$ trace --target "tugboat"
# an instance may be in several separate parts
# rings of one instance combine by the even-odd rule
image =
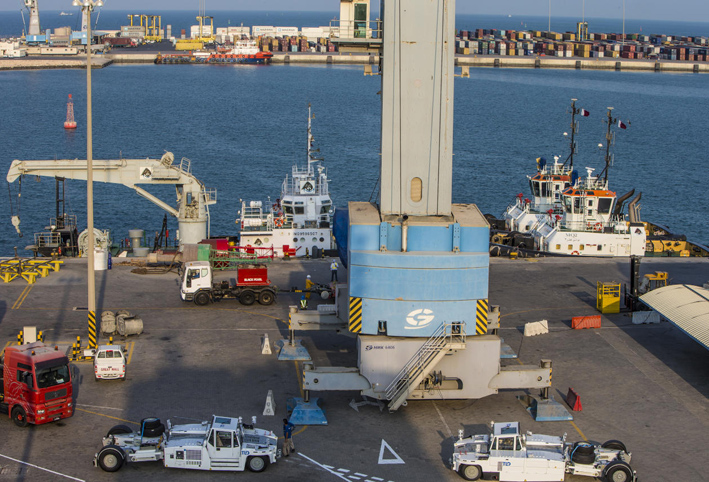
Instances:
[[[269,64],[273,56],[272,52],[259,50],[258,46],[255,40],[243,40],[236,40],[232,49],[214,50],[202,50],[181,54],[165,54],[159,53],[154,61],[155,64],[176,64],[191,63],[224,64]]]
[[[574,166],[574,155],[578,152],[575,137],[578,131],[578,122],[575,116],[589,117],[589,112],[584,109],[575,107],[577,99],[572,99],[570,112],[572,116],[571,123],[570,152],[567,158],[563,163],[559,163],[559,157],[555,155],[553,165],[548,165],[544,157],[537,158],[537,173],[533,176],[527,176],[532,194],[532,200],[525,198],[522,193],[517,195],[515,203],[508,206],[501,220],[491,215],[486,216],[491,225],[491,243],[498,246],[494,251],[509,251],[510,246],[516,247],[520,245],[531,249],[532,241],[528,234],[532,227],[548,216],[559,215],[563,213],[563,207],[561,201],[561,193],[567,188],[571,186],[571,176]]]
[[[709,251],[706,247],[688,242],[684,236],[671,234],[667,228],[641,221],[639,202],[642,194],[638,193],[628,204],[627,215],[623,213],[624,203],[635,193],[634,189],[619,198],[608,187],[608,173],[612,158],[610,151],[614,138],[611,129],[613,125],[626,130],[626,124],[612,115],[613,107],[608,107],[607,119],[605,167],[597,177],[593,175],[594,169],[586,167],[587,175],[583,180],[579,178],[577,171],[571,172],[571,185],[561,193],[562,215],[551,213],[540,218],[529,232],[534,241],[533,250],[541,254],[580,256],[609,257],[644,256],[648,255],[677,256],[708,256]]]
[[[278,257],[303,256],[316,256],[325,250],[335,249],[332,233],[333,204],[329,192],[326,168],[322,164],[323,159],[315,156],[319,150],[313,148],[313,139],[311,127],[313,117],[309,104],[308,115],[306,165],[301,167],[296,163],[292,168],[291,175],[286,177],[283,183],[280,196],[275,203],[258,201],[242,202],[237,221],[240,229],[239,245],[241,250],[255,254],[259,257],[274,256]]]

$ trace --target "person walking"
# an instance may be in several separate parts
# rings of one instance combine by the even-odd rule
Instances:
[[[292,433],[295,426],[286,419],[284,417],[283,422],[283,431],[284,435],[283,452],[283,456],[289,456],[291,452],[295,452],[295,449],[292,437]]]
[[[339,266],[336,259],[333,259],[330,266],[331,276],[331,282],[333,281],[337,282],[338,280],[338,268]]]

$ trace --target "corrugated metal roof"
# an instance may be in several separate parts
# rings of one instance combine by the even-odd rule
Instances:
[[[709,289],[691,285],[671,285],[648,292],[640,297],[641,301],[658,312],[694,339],[709,349]]]

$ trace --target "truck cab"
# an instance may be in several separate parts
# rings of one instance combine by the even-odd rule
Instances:
[[[181,297],[183,301],[193,301],[197,292],[204,291],[208,294],[212,288],[212,271],[209,262],[206,261],[186,262],[181,281]]]
[[[73,416],[73,394],[71,373],[69,360],[65,354],[59,351],[57,347],[49,347],[40,342],[18,346],[8,346],[0,360],[2,375],[0,382],[0,409],[5,410],[17,426],[23,427],[29,424],[42,424]]]

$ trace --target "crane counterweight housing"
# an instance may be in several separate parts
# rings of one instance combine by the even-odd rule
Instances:
[[[183,157],[179,164],[175,164],[173,153],[167,152],[159,159],[135,159],[93,160],[93,181],[120,184],[133,189],[141,196],[157,205],[178,219],[180,248],[185,244],[198,243],[209,237],[209,206],[216,203],[216,190],[206,188],[191,172],[191,161]],[[13,160],[7,175],[7,181],[11,183],[21,176],[28,175],[54,177],[81,180],[87,180],[87,161],[78,159],[61,159],[57,160]],[[173,207],[142,188],[140,185],[175,185],[178,208]]]

